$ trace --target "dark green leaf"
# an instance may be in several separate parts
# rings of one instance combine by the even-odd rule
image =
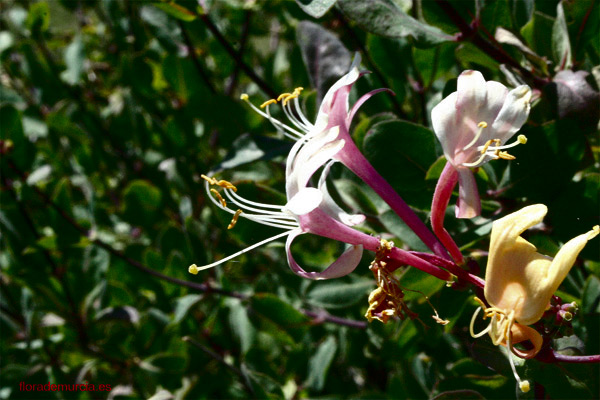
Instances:
[[[363,28],[369,32],[379,35],[389,37],[411,37],[417,41],[420,45],[433,45],[447,41],[452,40],[452,36],[446,34],[437,28],[428,25],[409,16],[393,0],[339,0],[338,3],[343,12],[350,18],[357,21]]]

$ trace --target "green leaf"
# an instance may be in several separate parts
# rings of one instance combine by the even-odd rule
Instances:
[[[552,29],[552,46],[554,59],[557,65],[558,70],[570,69],[572,65],[572,55],[569,35],[562,2],[558,2],[556,10],[557,16]]]
[[[152,3],[152,5],[162,10],[173,17],[177,19],[182,20],[188,22],[195,20],[197,16],[193,12],[186,8],[172,1],[165,1],[158,3]]]
[[[50,176],[52,172],[52,167],[47,164],[40,167],[35,170],[28,176],[26,181],[28,185],[35,185],[41,182],[47,181]]]
[[[420,251],[429,251],[427,246],[425,245],[408,225],[392,210],[388,210],[379,216],[380,221],[389,232],[399,239],[413,250]]]
[[[32,4],[29,11],[26,22],[27,27],[31,32],[34,36],[46,31],[47,31],[50,23],[50,13],[48,3],[44,1],[40,1]]]
[[[262,294],[257,294],[251,298],[250,303],[252,310],[268,323],[271,333],[277,336],[277,332],[272,329],[280,330],[286,335],[278,336],[290,344],[300,341],[307,329],[308,317],[303,314],[287,303],[283,301],[273,294],[264,293]]]
[[[365,300],[368,293],[375,288],[373,280],[362,280],[357,282],[347,283],[337,281],[325,282],[320,282],[316,285],[307,293],[306,300],[311,304],[315,306],[331,309],[342,308],[350,306],[355,304],[362,300]]]
[[[123,211],[128,220],[132,223],[142,225],[147,225],[152,223],[151,219],[155,217],[162,202],[162,195],[158,188],[147,182],[142,180],[134,180],[124,189],[124,204]]]
[[[594,275],[590,275],[587,280],[585,284],[582,296],[581,310],[583,314],[591,314],[593,313],[600,314],[600,278]]]
[[[425,46],[429,46],[452,40],[452,36],[446,34],[439,29],[428,25],[409,16],[393,0],[339,0],[338,4],[343,12],[350,18],[354,20],[367,31],[378,35],[395,38],[404,37],[412,37],[419,44]]]
[[[81,35],[76,35],[70,45],[66,49],[64,55],[64,59],[67,69],[61,73],[61,79],[71,85],[75,85],[80,82],[81,75],[84,69],[84,63],[85,55],[83,43]]]
[[[297,41],[301,50],[304,63],[307,69],[311,84],[311,86],[317,89],[318,101],[321,101],[329,87],[341,77],[347,73],[351,63],[351,55],[340,40],[333,34],[319,25],[309,21],[301,21],[298,25],[296,32]]]
[[[202,299],[202,295],[193,294],[189,294],[191,295],[186,295],[177,299],[176,302],[174,311],[173,316],[169,324],[170,326],[174,326],[180,323],[184,319],[191,308]]]
[[[426,174],[430,167],[437,159],[433,132],[423,126],[399,120],[377,123],[368,133],[364,142],[364,153],[367,158],[380,173],[398,192],[409,204],[414,205],[422,209],[429,209],[431,205],[431,199],[433,192],[432,182],[425,182]]]
[[[213,169],[213,172],[218,172],[223,170],[232,169],[258,160],[269,159],[282,155],[286,155],[291,148],[292,144],[288,141],[278,139],[264,136],[255,136],[245,133],[238,137],[229,147],[229,151],[224,160]]]
[[[320,391],[324,389],[327,373],[337,349],[337,342],[333,336],[328,336],[326,340],[322,343],[319,346],[316,353],[312,356],[309,362],[308,375],[306,386],[316,391]]]
[[[305,12],[311,16],[315,18],[320,18],[335,4],[337,0],[296,0],[296,2],[301,9]]]
[[[245,305],[239,300],[234,298],[226,300],[229,308],[229,321],[232,331],[239,342],[242,354],[246,354],[250,349],[255,341],[256,331],[249,318]]]

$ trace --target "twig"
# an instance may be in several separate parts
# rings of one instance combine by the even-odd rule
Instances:
[[[272,88],[258,75],[243,60],[241,56],[232,46],[219,30],[217,26],[212,21],[207,14],[201,13],[198,16],[204,23],[214,36],[224,48],[226,51],[244,73],[252,80],[270,97],[274,98],[278,96],[278,92]]]
[[[500,48],[494,46],[482,38],[479,34],[476,25],[469,25],[447,0],[434,0],[438,5],[460,30],[460,34],[456,38],[457,41],[469,40],[478,48],[501,64],[507,64],[518,70],[524,77],[531,80],[536,87],[540,88],[546,85],[548,81],[533,74],[533,73],[522,66],[514,59]]]
[[[240,58],[242,58],[246,45],[249,34],[252,13],[249,9],[245,14],[244,23],[242,28],[239,47],[238,52]],[[232,95],[235,89],[237,82],[240,70],[239,64],[236,64],[235,68],[230,78],[230,80],[226,88],[225,92],[228,96]]]
[[[350,327],[360,329],[366,329],[368,324],[364,321],[360,321],[352,320],[334,316],[329,314],[323,310],[316,312],[304,309],[299,310],[306,315],[310,317],[315,319],[315,321],[331,322],[336,324]]]
[[[209,89],[211,93],[216,94],[217,91],[212,83],[210,78],[208,74],[200,62],[196,53],[195,48],[183,23],[179,19],[178,22],[180,28],[189,54],[196,69],[203,80]]]

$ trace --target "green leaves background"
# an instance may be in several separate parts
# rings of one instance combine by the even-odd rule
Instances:
[[[476,174],[484,209],[481,219],[456,221],[450,208],[446,226],[463,250],[485,269],[490,221],[526,205],[541,201],[550,207],[546,221],[527,235],[543,253],[553,255],[562,243],[598,223],[599,198],[598,87],[600,57],[598,1],[394,1],[388,0],[208,1],[4,1],[0,9],[0,134],[1,138],[0,243],[0,398],[107,398],[109,393],[19,392],[19,382],[69,384],[84,382],[111,385],[113,398],[510,398],[519,397],[594,398],[598,392],[598,367],[527,361],[518,371],[537,385],[528,396],[517,393],[505,354],[485,338],[473,341],[466,330],[475,307],[470,290],[456,291],[413,268],[397,273],[411,303],[421,320],[366,324],[367,295],[374,286],[367,254],[354,274],[334,281],[311,282],[290,273],[281,243],[276,242],[193,277],[186,272],[189,263],[206,264],[277,233],[242,219],[228,232],[229,216],[217,211],[206,198],[200,174],[218,170],[218,176],[235,182],[247,198],[283,205],[285,155],[292,145],[238,99],[245,92],[255,104],[299,86],[306,87],[301,98],[307,115],[313,115],[328,86],[346,69],[355,51],[361,53],[364,67],[374,72],[358,80],[352,99],[376,87],[390,87],[397,95],[379,94],[367,102],[353,123],[353,137],[368,158],[423,219],[427,218],[435,182],[445,162],[428,120],[431,108],[455,89],[455,77],[469,67],[510,86],[525,82],[535,89],[536,101],[523,132],[530,141],[514,150],[515,162],[490,162]],[[598,354],[600,283],[599,241],[590,242],[557,295],[580,304],[573,335],[554,344],[567,354]],[[415,250],[424,250],[418,240],[374,193],[341,166],[334,166],[329,190],[348,210],[368,215],[363,230]],[[316,270],[324,267],[343,251],[343,245],[305,235],[294,244],[294,255],[303,266]],[[425,294],[449,325],[435,325]]]

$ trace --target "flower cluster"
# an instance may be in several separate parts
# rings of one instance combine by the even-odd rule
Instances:
[[[457,90],[433,108],[431,118],[434,132],[441,144],[447,163],[440,177],[433,199],[431,215],[432,232],[369,163],[352,140],[349,128],[359,107],[380,89],[365,94],[350,107],[349,97],[352,86],[364,73],[359,70],[360,59],[357,55],[348,73],[336,82],[325,95],[313,123],[303,113],[299,100],[303,88],[298,87],[256,107],[245,93],[241,98],[285,136],[295,141],[286,159],[286,203],[279,205],[261,203],[241,197],[234,183],[203,175],[208,196],[216,206],[233,215],[228,229],[234,228],[240,217],[284,231],[232,255],[205,266],[190,265],[189,272],[193,274],[220,264],[271,241],[286,237],[287,262],[294,274],[311,279],[331,279],[347,275],[359,265],[365,249],[376,253],[371,266],[377,288],[369,295],[366,319],[384,322],[396,318],[416,317],[404,301],[404,292],[393,272],[401,266],[413,266],[453,285],[456,281],[470,283],[483,290],[483,298],[475,298],[479,306],[471,319],[470,332],[475,339],[488,334],[494,345],[503,345],[517,356],[526,359],[536,357],[545,344],[544,335],[550,331],[538,328],[542,318],[553,318],[560,324],[572,320],[577,305],[556,303],[553,296],[587,242],[600,232],[598,227],[567,242],[553,258],[540,254],[534,246],[520,236],[524,231],[541,222],[548,210],[543,204],[531,205],[493,222],[485,281],[467,272],[463,267],[466,262],[459,248],[444,227],[444,217],[455,186],[459,185],[456,218],[472,218],[481,214],[480,200],[473,170],[495,159],[515,160],[506,150],[528,141],[523,134],[510,144],[506,144],[525,123],[530,112],[531,90],[526,84],[510,90],[499,82],[486,81],[478,71],[465,71],[458,77]],[[369,185],[404,221],[433,253],[418,253],[395,247],[392,243],[365,233],[357,228],[365,219],[364,215],[347,213],[333,199],[327,190],[327,178],[332,165],[338,161]],[[340,257],[322,272],[308,272],[295,261],[291,249],[294,238],[307,232],[351,245]],[[274,118],[269,107],[279,104],[290,124]],[[475,333],[474,326],[481,311],[489,323],[481,332]],[[509,355],[512,369],[522,391],[529,391],[528,380],[521,380]],[[446,324],[435,312],[434,320]]]

